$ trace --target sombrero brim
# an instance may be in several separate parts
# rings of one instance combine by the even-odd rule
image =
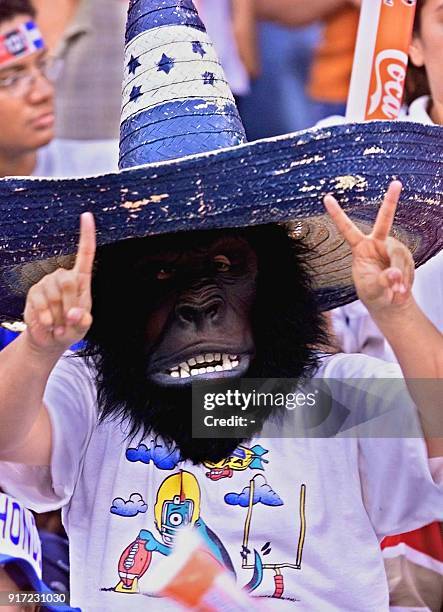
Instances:
[[[80,213],[91,210],[96,218],[98,246],[127,239],[176,232],[228,227],[240,227],[276,222],[295,221],[298,227],[295,233],[305,238],[313,248],[312,265],[321,309],[327,310],[355,300],[350,269],[351,260],[349,250],[324,213],[322,200],[325,194],[334,193],[348,214],[364,227],[372,225],[388,184],[393,179],[401,179],[404,188],[393,231],[412,249],[416,264],[421,265],[443,247],[443,196],[442,192],[443,162],[443,128],[406,122],[370,122],[315,129],[161,163],[147,165],[103,176],[78,179],[45,179],[11,178],[0,180],[0,314],[3,320],[20,318],[23,306],[23,295],[31,283],[38,281],[38,273],[29,274],[29,263],[71,254],[76,251]],[[40,276],[48,271],[47,265],[42,265]]]

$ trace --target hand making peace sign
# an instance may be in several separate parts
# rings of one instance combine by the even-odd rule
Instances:
[[[366,306],[370,312],[374,314],[383,310],[404,305],[411,298],[411,291],[414,275],[414,263],[411,253],[404,244],[389,235],[393,222],[402,187],[400,181],[393,181],[388,188],[371,233],[367,236],[353,223],[339,205],[333,196],[327,195],[324,200],[325,207],[341,234],[351,247],[353,258],[352,268],[354,283],[359,297]]]
[[[70,270],[60,268],[46,276],[30,289],[27,298],[24,316],[30,341],[37,349],[53,350],[62,352],[85,336],[92,323],[91,309],[92,305],[91,294],[91,281],[96,245],[94,216],[90,213],[84,213],[81,217],[79,243],[74,267]]]

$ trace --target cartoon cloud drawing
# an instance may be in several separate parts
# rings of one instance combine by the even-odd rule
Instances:
[[[110,511],[113,514],[118,515],[124,517],[133,517],[140,513],[145,513],[148,507],[139,493],[134,493],[130,495],[130,499],[125,501],[123,498],[115,498],[112,503]]]
[[[239,493],[228,493],[225,497],[225,502],[229,505],[247,508],[243,533],[243,542],[241,551],[242,569],[253,570],[253,576],[245,588],[249,591],[254,591],[262,583],[264,571],[269,570],[274,571],[274,583],[275,587],[271,597],[276,598],[282,598],[284,594],[284,577],[282,573],[283,568],[294,569],[301,569],[303,550],[306,532],[306,516],[305,512],[306,500],[306,484],[301,484],[299,498],[299,531],[295,562],[263,563],[262,557],[271,553],[271,542],[266,542],[261,548],[261,556],[254,548],[254,558],[251,564],[248,557],[252,554],[249,545],[254,506],[258,504],[269,506],[280,506],[284,503],[279,496],[268,484],[264,476],[260,474],[253,477],[245,488]]]
[[[181,460],[180,451],[176,446],[168,445],[157,436],[150,442],[149,446],[143,443],[139,444],[137,448],[128,448],[126,451],[126,459],[131,462],[140,462],[146,464],[150,464],[151,461],[159,470],[170,470],[175,469]]]

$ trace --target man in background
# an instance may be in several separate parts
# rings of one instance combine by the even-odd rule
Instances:
[[[36,23],[36,10],[30,0],[2,0],[0,6],[0,178],[11,176],[44,176],[48,177],[75,176],[104,173],[117,169],[118,157],[118,145],[116,140],[112,146],[102,147],[95,141],[78,143],[54,138],[55,130],[54,83],[62,68],[61,64],[49,54],[48,48]],[[13,332],[0,328],[0,349],[14,337]]]
[[[54,64],[49,56],[43,40],[34,21],[35,11],[28,0],[7,0],[0,5],[0,123],[2,127],[0,131],[0,176],[35,174],[42,159],[38,153],[41,148],[50,143],[54,135],[54,90],[52,81],[56,74]]]

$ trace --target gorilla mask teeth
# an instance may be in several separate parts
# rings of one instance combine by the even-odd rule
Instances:
[[[193,376],[210,373],[228,371],[229,371],[239,366],[239,359],[237,355],[232,355],[217,353],[209,353],[193,357],[181,363],[168,371],[169,376],[173,378],[186,378]]]

